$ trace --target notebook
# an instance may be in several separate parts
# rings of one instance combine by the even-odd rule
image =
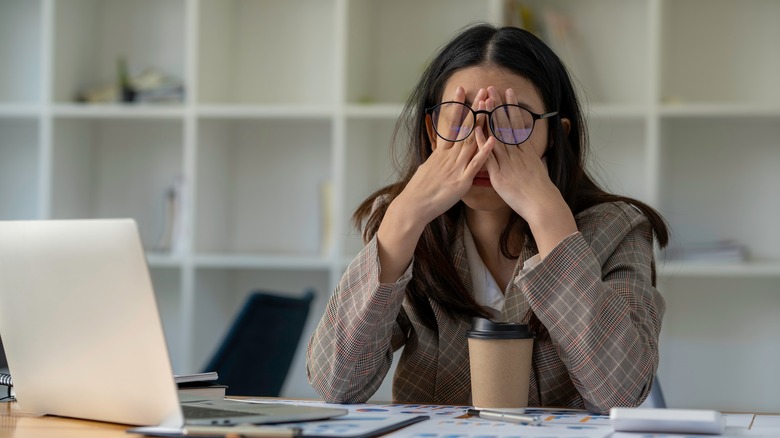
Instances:
[[[338,408],[276,404],[255,404],[226,400],[179,400],[160,317],[137,225],[132,219],[93,219],[83,220],[0,221],[0,330],[19,407],[25,411],[133,425],[179,427],[189,424],[199,425],[251,423],[257,424],[324,419],[346,414],[346,410]],[[198,418],[190,410],[201,411]]]

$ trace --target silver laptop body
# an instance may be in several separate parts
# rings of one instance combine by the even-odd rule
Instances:
[[[0,221],[0,330],[20,409],[32,412],[135,425],[181,427],[185,424],[150,276],[136,223],[131,219],[92,219],[88,220]],[[321,419],[346,414],[347,410],[305,406],[250,404],[222,400],[201,402],[210,409],[223,410],[237,405],[243,413],[214,412],[196,419],[187,418],[186,424],[208,424],[267,423]]]

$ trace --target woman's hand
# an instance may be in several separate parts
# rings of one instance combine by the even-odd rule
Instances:
[[[445,212],[461,199],[472,186],[473,179],[488,159],[495,140],[491,138],[481,142],[477,142],[474,135],[469,135],[464,141],[450,142],[434,134],[435,143],[432,154],[428,158],[417,170],[403,191],[394,202],[404,206],[408,214],[416,217],[423,226]],[[460,124],[461,115],[440,113],[438,126],[451,126]],[[465,91],[459,86],[450,100],[464,103]],[[467,116],[461,127],[452,129],[471,129],[471,118]],[[487,97],[487,91],[482,89],[476,95],[475,102],[483,100]],[[477,125],[473,131],[479,130]]]
[[[380,265],[379,281],[384,284],[397,281],[409,265],[420,237],[426,225],[434,219],[445,212],[461,199],[471,187],[475,176],[489,158],[495,139],[488,139],[478,143],[472,134],[466,140],[458,142],[447,141],[432,132],[431,140],[436,142],[430,156],[417,170],[404,189],[389,205],[377,233],[377,241]],[[454,125],[456,130],[470,128],[471,121],[468,117],[460,126],[460,115],[452,114],[442,114],[444,126]],[[465,102],[465,90],[459,86],[451,100]],[[486,99],[487,91],[483,89],[477,93],[477,99],[482,100]],[[459,121],[454,124],[447,120]]]
[[[540,146],[533,143],[533,136],[518,146],[505,144],[494,139],[491,156],[487,160],[486,165],[492,185],[498,194],[514,211],[528,222],[542,257],[555,247],[565,237],[577,231],[576,223],[570,210],[558,189],[549,177],[546,161],[542,158],[548,139],[544,135]],[[490,111],[503,104],[501,98],[494,87],[488,87],[486,99],[479,103],[479,108]],[[518,104],[513,90],[510,88],[505,91],[504,102],[508,104]],[[476,130],[476,139],[479,144],[487,143],[490,139],[485,137],[483,130]]]

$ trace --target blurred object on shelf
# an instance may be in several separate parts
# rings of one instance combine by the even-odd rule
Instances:
[[[165,195],[163,222],[163,229],[154,250],[164,252],[177,252],[181,249],[180,245],[181,237],[181,207],[183,195],[183,177],[177,176],[172,186],[166,191]]]
[[[686,103],[685,98],[679,95],[669,95],[667,96],[663,96],[661,100],[663,104],[670,105],[682,105]]]
[[[732,240],[722,240],[720,241],[681,245],[667,249],[667,255],[669,260],[691,263],[724,264],[743,263],[748,259],[746,246],[738,243]]]
[[[602,100],[603,93],[600,88],[595,70],[591,64],[591,57],[584,43],[586,40],[577,29],[576,20],[570,16],[550,6],[543,6],[540,11],[535,11],[533,7],[521,0],[505,0],[505,17],[504,24],[525,29],[537,36],[553,49],[567,67],[574,80],[579,84],[580,92],[584,92],[591,100]]]
[[[159,71],[151,69],[147,69],[131,79],[136,93],[136,102],[158,102],[181,103],[184,99],[184,87],[180,79],[164,74]]]
[[[135,102],[137,94],[135,88],[131,82],[126,60],[124,57],[120,57],[117,62],[117,74],[118,76],[117,81],[120,92],[122,102]]]
[[[366,105],[376,103],[376,98],[370,94],[366,94],[359,96],[357,100],[357,103]]]
[[[573,18],[550,7],[546,7],[542,12],[543,24],[541,28],[543,40],[552,48],[565,64],[574,80],[579,83],[578,91],[583,92],[592,100],[598,100],[603,101],[604,94],[598,85],[597,74],[591,63],[592,57],[585,45],[586,40],[580,33]]]
[[[117,78],[116,83],[99,85],[79,92],[76,98],[76,102],[87,103],[182,103],[184,99],[184,85],[180,79],[153,68],[148,68],[134,75],[130,73],[127,62],[123,56],[117,60]]]
[[[541,38],[542,36],[539,31],[539,28],[536,22],[533,9],[522,1],[518,0],[505,0],[505,18],[504,25],[522,28]]]
[[[103,86],[94,87],[86,90],[78,94],[75,101],[82,103],[112,103],[119,102],[119,88],[115,85],[101,85]]]

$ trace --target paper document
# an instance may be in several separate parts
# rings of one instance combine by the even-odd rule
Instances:
[[[305,404],[348,409],[349,414],[336,421],[332,420],[316,423],[330,423],[326,425],[311,424],[309,430],[304,426],[304,436],[317,432],[317,436],[331,436],[364,433],[370,433],[371,429],[384,422],[391,423],[396,419],[412,416],[426,415],[431,419],[407,426],[383,436],[396,438],[536,438],[553,436],[567,438],[677,438],[691,435],[665,434],[614,433],[608,414],[594,414],[574,409],[558,409],[528,408],[525,413],[529,415],[539,415],[543,421],[541,427],[487,420],[467,415],[468,406],[397,404],[353,404],[337,405],[314,401],[263,399],[250,399],[246,402]],[[780,437],[780,415],[725,414],[727,428],[721,438],[752,437]]]

